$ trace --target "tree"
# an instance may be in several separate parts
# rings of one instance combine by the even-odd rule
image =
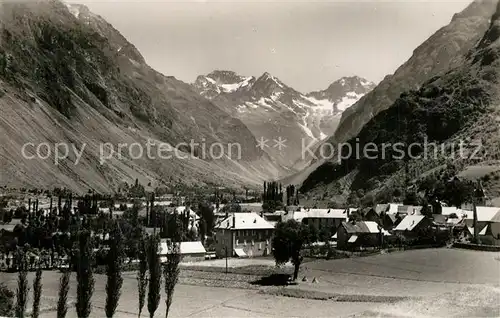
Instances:
[[[115,224],[110,242],[110,248],[107,257],[108,258],[106,272],[107,276],[106,291],[106,303],[105,308],[106,316],[109,318],[113,317],[117,307],[121,294],[121,290],[123,282],[122,274],[123,254],[123,240],[121,231],[118,224]]]
[[[420,204],[420,199],[415,191],[411,191],[407,192],[403,200],[403,204],[406,205],[412,205],[416,206]]]
[[[77,316],[80,318],[86,318],[90,315],[92,308],[91,298],[94,291],[94,286],[95,282],[93,277],[92,268],[93,252],[89,232],[85,230],[85,232],[80,233],[79,240],[78,260],[76,268],[77,282],[77,299],[76,306]]]
[[[180,250],[180,242],[172,242],[172,248],[169,254],[168,253],[167,261],[163,268],[165,280],[165,288],[166,298],[165,302],[166,306],[166,310],[165,317],[167,318],[172,303],[175,286],[177,284],[180,272],[179,265],[181,257]]]
[[[147,247],[145,239],[141,237],[141,240],[139,244],[140,248],[138,256],[139,256],[139,267],[137,275],[138,288],[139,304],[138,302],[139,308],[138,317],[140,317],[145,303],[146,290],[148,285],[146,274],[148,269],[147,256]]]
[[[158,307],[161,296],[161,280],[162,276],[160,259],[158,250],[160,241],[158,235],[151,235],[148,240],[148,257],[149,279],[148,302],[148,310],[151,318],[153,318],[155,312]]]
[[[27,274],[28,276],[28,258],[26,254],[28,249],[26,248],[19,248],[17,251],[18,278],[17,283],[16,302],[16,306],[15,311],[16,317],[23,318],[25,317],[26,308],[29,288],[28,283]]]
[[[42,291],[42,270],[41,265],[39,262],[36,272],[35,279],[33,285],[34,293],[33,304],[32,317],[37,318],[39,317],[40,309],[40,303]]]
[[[214,225],[215,217],[213,208],[211,207],[206,203],[200,203],[198,208],[199,210],[200,218],[201,218],[200,222],[203,221],[206,223],[206,230],[205,235],[210,235],[213,229]]]
[[[318,231],[314,225],[310,224],[308,226],[308,231],[309,235],[308,242],[312,242],[311,243],[318,241],[319,237],[319,235]]]
[[[60,279],[58,296],[57,313],[57,318],[65,318],[67,313],[68,307],[67,303],[68,299],[67,300],[69,289],[69,285],[71,272],[69,269],[64,271]]]
[[[4,283],[0,283],[0,315],[3,316],[8,317],[12,315],[14,310],[14,301],[13,301],[15,294],[9,289],[7,287]]]
[[[309,242],[310,234],[307,226],[294,220],[289,220],[286,222],[281,222],[277,225],[272,242],[273,250],[273,255],[277,265],[281,265],[291,261],[294,266],[293,280],[297,279],[299,269],[303,258],[301,255],[301,251],[304,245]]]

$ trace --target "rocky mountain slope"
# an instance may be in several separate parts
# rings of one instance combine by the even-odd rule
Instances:
[[[258,139],[262,137],[269,141],[269,147],[263,148],[281,165],[293,169],[304,165],[309,158],[302,158],[302,148],[319,142],[335,131],[342,112],[348,108],[374,87],[373,83],[358,77],[350,77],[342,78],[330,85],[326,90],[303,94],[292,88],[267,72],[257,78],[252,76],[242,76],[230,71],[215,71],[207,75],[200,75],[192,86],[199,91],[201,95],[211,100],[223,110],[242,121],[253,133]],[[281,138],[286,141],[285,148],[274,147],[275,141]]]
[[[341,121],[332,141],[337,142],[343,142],[355,136],[367,122],[380,112],[391,106],[401,93],[413,89],[418,89],[424,82],[437,75],[442,74],[450,69],[460,65],[464,61],[463,57],[477,42],[489,27],[489,20],[495,11],[496,1],[492,0],[476,0],[462,12],[455,15],[450,23],[439,30],[418,47],[414,51],[410,59],[396,70],[394,74],[386,77],[376,88],[343,114]]]
[[[450,23],[437,31],[428,39],[415,49],[410,59],[399,67],[394,74],[386,76],[372,91],[364,96],[355,104],[344,112],[337,129],[333,135],[323,141],[329,147],[323,147],[327,150],[323,157],[317,150],[313,159],[314,163],[302,171],[286,178],[285,183],[301,184],[309,175],[313,171],[327,161],[336,160],[338,155],[329,153],[330,149],[336,150],[343,143],[354,137],[359,133],[363,126],[380,112],[390,107],[402,93],[413,89],[417,89],[425,82],[438,75],[443,74],[464,62],[466,53],[470,51],[482,37],[489,27],[491,18],[495,11],[497,0],[476,0],[460,13],[455,14]],[[319,150],[321,145],[317,145]]]
[[[0,102],[2,109],[0,120],[2,184],[13,186],[28,186],[45,187],[62,186],[85,192],[90,187],[103,192],[113,191],[120,182],[132,182],[137,178],[144,183],[163,184],[224,184],[229,185],[260,184],[261,180],[283,173],[257,145],[255,137],[240,120],[233,117],[193,90],[191,86],[172,77],[162,75],[149,67],[137,49],[109,24],[83,6],[69,6],[54,0],[32,2],[8,2],[2,4],[0,26]],[[68,158],[55,165],[53,152],[45,159],[27,159],[20,151],[27,142],[35,146],[41,143],[65,143],[78,149],[85,147],[81,160],[76,164],[77,158],[71,150]],[[117,149],[119,143],[130,145],[138,142],[144,149],[148,139],[156,142],[151,154],[138,155],[138,145],[132,154],[128,148],[123,148],[121,159],[117,155],[100,165],[100,151],[102,143],[110,143]],[[205,153],[216,142],[224,147],[222,158],[216,159]],[[159,143],[164,143],[179,149],[179,154],[173,151],[158,155]],[[238,150],[234,147],[231,159],[227,157],[231,144],[238,144],[241,150],[241,159],[237,156]],[[215,146],[213,153],[219,155],[222,151]],[[29,155],[33,155],[35,148],[30,145]],[[189,145],[192,140],[200,145]],[[48,150],[42,150],[42,157]],[[187,153],[190,159],[184,158]]]
[[[364,107],[370,112],[377,107],[384,107],[347,142],[354,148],[357,142],[361,150],[369,143],[375,144],[378,151],[373,155],[361,154],[358,158],[352,156],[339,162],[330,162],[319,164],[303,183],[302,189],[319,198],[336,195],[358,199],[366,203],[375,200],[390,200],[406,186],[430,175],[438,174],[444,169],[453,169],[459,174],[483,179],[488,197],[492,199],[500,197],[500,129],[500,1],[477,1],[460,14],[456,15],[450,25],[439,31],[418,49],[411,61],[400,68],[399,73],[420,67],[431,73],[441,73],[423,83],[418,89],[406,91],[387,107],[382,104],[365,104],[382,92],[392,78],[388,79],[358,103],[354,110]],[[432,59],[419,60],[420,52],[435,52],[429,48],[438,48],[440,43],[446,48],[455,47],[442,58],[431,54]],[[415,82],[403,76],[402,82]],[[399,148],[393,147],[399,143]],[[444,68],[443,63],[449,68]]]

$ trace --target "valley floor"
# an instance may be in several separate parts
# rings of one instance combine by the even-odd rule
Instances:
[[[309,281],[286,287],[267,287],[253,283],[262,276],[256,269],[260,266],[270,265],[268,260],[249,260],[251,264],[246,264],[241,260],[230,262],[230,274],[224,274],[225,263],[220,260],[209,262],[210,266],[183,265],[179,284],[176,288],[170,317],[385,317],[500,317],[500,253],[483,252],[455,249],[425,249],[359,258],[317,261],[305,263],[300,274],[300,280],[305,275]],[[135,273],[125,273],[122,296],[116,317],[137,317],[137,298]],[[54,306],[57,298],[59,272],[45,272],[43,282],[44,308]],[[92,317],[104,317],[105,277],[97,274],[95,292],[93,298],[94,309]],[[0,277],[14,290],[16,275],[1,273]],[[156,317],[163,317],[165,305],[163,297]],[[54,317],[55,311],[47,311],[41,317]],[[74,297],[77,285],[72,282],[70,294]],[[69,317],[75,317],[74,308],[70,308]],[[311,283],[313,277],[317,277],[318,283]]]

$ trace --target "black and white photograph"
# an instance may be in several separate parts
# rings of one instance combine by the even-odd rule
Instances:
[[[500,0],[0,0],[0,318],[148,318],[373,317],[406,318],[500,317]]]

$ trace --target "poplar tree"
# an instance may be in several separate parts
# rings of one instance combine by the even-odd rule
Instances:
[[[123,240],[121,231],[117,223],[116,225],[115,223],[110,242],[110,248],[107,257],[107,265],[106,272],[107,276],[106,291],[106,302],[105,309],[106,317],[111,318],[115,313],[121,294],[121,290],[123,282],[122,272],[123,256]]]

